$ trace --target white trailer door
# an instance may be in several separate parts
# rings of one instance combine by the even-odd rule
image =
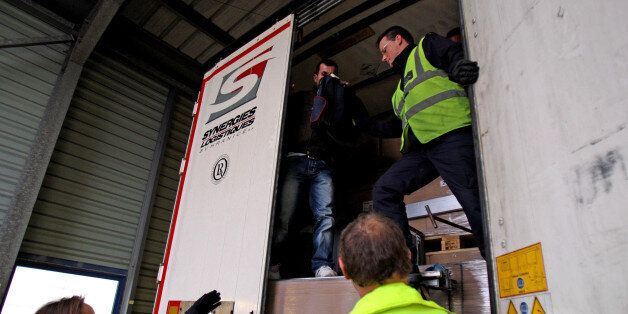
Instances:
[[[221,292],[224,301],[235,301],[235,313],[260,313],[263,296],[270,222],[274,195],[281,127],[293,34],[293,15],[281,21],[218,64],[205,75],[196,109],[186,154],[186,162],[182,164],[182,172],[157,294],[154,313],[165,313],[169,300],[195,300],[205,292],[215,289]]]

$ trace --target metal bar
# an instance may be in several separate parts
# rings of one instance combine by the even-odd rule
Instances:
[[[311,56],[318,53],[326,48],[331,46],[332,44],[340,39],[346,38],[358,31],[374,23],[419,1],[421,0],[400,0],[385,8],[374,13],[355,23],[332,35],[302,52],[293,58],[293,64],[297,64],[305,60]]]
[[[4,39],[0,39],[0,49],[5,48],[21,47],[43,45],[48,45],[55,44],[66,43],[74,41],[73,36],[69,35],[61,35],[59,36],[36,37],[30,38]]]
[[[416,262],[417,266],[425,264],[426,260],[425,251],[425,235],[419,230],[410,225],[408,225],[409,228],[411,233],[415,238],[416,243],[416,247],[414,248],[416,252]]]
[[[431,221],[434,228],[438,228],[438,225],[436,224],[436,220],[443,223],[449,225],[467,232],[472,233],[471,229],[465,227],[455,223],[449,221],[439,217],[433,214],[429,206],[430,205],[425,205],[425,208]]]
[[[430,215],[431,218],[432,216],[434,220],[441,222],[448,225],[462,230],[467,232],[472,233],[472,230],[461,225],[454,223],[442,218],[435,215]]]
[[[438,226],[435,221],[434,217],[430,209],[429,205],[425,205],[425,208],[434,228],[438,228]]]
[[[296,25],[297,29],[302,27],[311,21],[317,18],[325,13],[339,3],[326,3],[325,6],[322,6],[313,11],[309,14],[307,16],[299,17],[298,23]]]
[[[480,202],[480,207],[482,215],[482,220],[484,241],[485,257],[487,268],[489,291],[491,309],[491,313],[494,314],[498,312],[498,300],[496,294],[496,289],[495,285],[496,281],[494,269],[495,269],[495,260],[492,256],[492,251],[490,243],[490,226],[488,214],[489,210],[488,203],[488,192],[485,181],[482,150],[480,149],[481,139],[481,131],[478,123],[479,119],[475,101],[474,87],[472,85],[467,88],[468,97],[470,104],[470,111],[471,111],[474,146]],[[463,0],[459,0],[458,3],[460,19],[460,24],[462,27],[462,42],[466,58],[470,57],[467,41],[469,37],[466,31],[466,27]]]
[[[309,0],[295,10],[294,11],[295,15],[301,17],[307,17],[313,14],[316,10],[327,2],[331,1],[329,0]]]
[[[449,195],[428,200],[416,202],[417,203],[406,204],[406,212],[409,219],[422,217],[428,215],[425,209],[425,205],[429,205],[432,212],[432,214],[442,214],[453,211],[458,210],[462,208],[458,201],[454,195]],[[392,117],[395,117],[392,109],[381,114],[388,114]],[[374,116],[378,117],[379,115]]]
[[[172,119],[172,113],[174,108],[177,91],[171,87],[166,103],[153,156],[146,188],[142,204],[141,214],[137,230],[129,266],[126,283],[122,299],[123,301],[120,313],[131,313],[133,304],[132,298],[134,298],[144,247],[151,215],[155,200],[163,157],[165,152],[167,139]]]
[[[4,296],[8,286],[13,267],[29,222],[35,203],[59,134],[61,129],[84,64],[98,40],[119,8],[120,1],[112,0],[100,0],[93,8],[88,18],[91,23],[84,23],[80,31],[80,36],[83,40],[75,42],[66,58],[66,66],[62,74],[57,80],[47,104],[30,152],[28,156],[23,170],[5,216],[0,223],[0,296]]]
[[[464,275],[464,270],[462,262],[458,265],[459,269],[460,276],[459,278],[459,282],[456,284],[461,288],[462,292],[460,295],[460,302],[461,306],[460,313],[465,313],[465,309],[464,307],[465,301],[464,286],[465,288]],[[453,305],[452,307],[450,303],[450,310],[453,311]]]
[[[305,4],[299,7],[294,11],[295,15],[304,15],[308,12],[312,11],[320,0],[312,0],[305,3]]]
[[[188,22],[199,29],[225,47],[231,44],[236,40],[231,35],[209,20],[189,5],[180,0],[162,0],[160,1],[174,11]]]
[[[296,25],[297,28],[301,28],[306,24],[324,14],[331,9],[340,3],[342,1],[336,0],[331,0],[329,1],[322,1],[318,3],[314,9],[308,11],[307,14],[298,12],[299,18]]]
[[[408,226],[410,231],[415,233],[418,234],[424,234],[421,231],[410,225]]]

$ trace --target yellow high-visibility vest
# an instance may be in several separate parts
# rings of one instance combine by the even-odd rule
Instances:
[[[412,131],[418,140],[422,143],[426,143],[448,132],[471,124],[469,100],[463,87],[449,79],[446,72],[433,66],[427,59],[422,46],[425,36],[411,52],[406,63],[404,71],[406,79],[402,88],[400,79],[396,90],[392,97],[393,109],[402,122],[401,152],[406,152],[409,148],[408,132]]]

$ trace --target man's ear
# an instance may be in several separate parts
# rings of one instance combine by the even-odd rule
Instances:
[[[313,74],[313,81],[316,85],[317,81],[316,83],[317,74],[315,74],[317,73]]]
[[[350,276],[349,278],[348,274],[346,270],[346,267],[342,258],[342,257],[339,256],[338,259],[338,263],[341,270],[343,274],[344,278],[350,280]]]

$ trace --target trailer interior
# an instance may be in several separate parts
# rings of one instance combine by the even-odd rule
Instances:
[[[400,25],[406,28],[417,38],[430,31],[445,36],[449,30],[462,25],[458,1],[424,1],[375,2],[345,1],[301,28],[295,40],[289,81],[292,91],[312,89],[312,74],[317,63],[322,59],[331,59],[338,63],[340,79],[350,82],[349,86],[363,102],[370,117],[382,117],[392,108],[390,98],[399,78],[382,59],[375,43],[377,36],[390,26]],[[409,209],[409,220],[415,236],[421,265],[444,264],[450,275],[424,293],[451,311],[477,313],[490,311],[486,265],[469,230],[469,224],[457,201],[440,177],[426,186],[406,196],[404,200]],[[337,313],[348,312],[358,298],[349,281],[341,277],[330,279],[313,279],[309,263],[312,255],[312,219],[305,196],[297,210],[297,231],[289,243],[292,260],[281,265],[282,281],[268,281],[266,305],[268,313],[292,313],[314,308],[319,312]],[[395,161],[400,158],[399,139],[378,138],[363,134],[353,146],[343,150],[336,167],[335,186],[335,235],[336,243],[343,228],[361,213],[372,210],[371,194],[373,185],[379,176]],[[426,205],[434,210],[425,211]]]

